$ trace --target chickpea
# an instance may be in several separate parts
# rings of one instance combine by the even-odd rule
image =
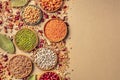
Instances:
[[[40,0],[40,4],[43,9],[49,12],[53,12],[59,9],[61,6],[63,2],[62,0]]]
[[[38,8],[34,6],[27,6],[24,10],[23,15],[23,19],[24,19],[26,23],[36,23],[40,18],[41,13],[40,12],[39,8]]]

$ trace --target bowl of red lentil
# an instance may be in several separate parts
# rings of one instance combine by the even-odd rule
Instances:
[[[58,18],[54,18],[52,19],[51,19],[45,24],[44,29],[44,33],[46,37],[47,37],[49,41],[53,42],[57,42],[61,41],[66,37],[68,32],[67,27],[67,26],[64,21]]]

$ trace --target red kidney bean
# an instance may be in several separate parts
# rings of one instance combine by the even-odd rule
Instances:
[[[0,25],[3,23],[1,19],[0,21]]]
[[[7,55],[3,55],[3,58],[5,62],[8,61],[8,56]]]
[[[21,15],[15,15],[15,20],[19,20],[20,16]]]
[[[11,75],[9,71],[8,73],[9,77]]]
[[[8,1],[5,1],[5,5],[9,5]]]
[[[57,17],[53,15],[51,18],[55,18]]]
[[[41,22],[44,22],[45,21],[43,17],[41,20]]]
[[[8,27],[9,29],[13,29],[13,26],[15,26],[11,23],[9,23]]]
[[[37,47],[38,48],[42,48],[43,46],[43,44],[39,43]]]
[[[20,15],[20,11],[17,11],[16,14],[19,15]]]
[[[62,13],[58,11],[57,14],[61,14]]]
[[[19,29],[21,29],[21,27],[25,24],[22,22],[21,21],[18,25]]]
[[[49,15],[45,13],[44,12],[44,16],[47,20],[49,17]]]
[[[61,65],[63,64],[59,64],[59,67],[63,66]]]
[[[61,51],[67,51],[67,48],[65,48]]]
[[[42,39],[40,39],[40,43],[44,43],[44,40]]]
[[[0,3],[0,9],[2,9],[2,3]]]
[[[42,34],[44,32],[42,30],[38,30],[38,32]]]
[[[1,71],[0,69],[0,73],[3,73],[2,69]]]
[[[7,30],[7,26],[4,26],[4,32],[7,33],[8,31]]]
[[[10,12],[10,8],[9,10],[7,6],[5,6],[5,12],[6,10],[9,14]]]
[[[1,63],[0,62],[0,71],[3,67]]]
[[[55,73],[53,72],[47,72],[43,74],[39,79],[40,80],[60,80],[59,76]]]

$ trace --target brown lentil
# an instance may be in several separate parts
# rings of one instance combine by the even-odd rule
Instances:
[[[33,68],[31,60],[26,56],[22,55],[17,55],[15,56],[14,56],[10,59],[9,64],[9,70],[12,75],[16,78],[24,78],[28,76],[31,72],[32,70],[32,66]]]

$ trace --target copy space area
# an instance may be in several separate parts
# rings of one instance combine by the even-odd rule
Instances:
[[[70,3],[69,18],[70,16],[69,20],[71,27],[70,26],[71,31],[72,43],[73,48],[71,54],[70,52],[71,58],[71,64],[70,68],[75,70],[71,73],[72,79],[73,80],[120,80],[120,0],[72,0]]]

